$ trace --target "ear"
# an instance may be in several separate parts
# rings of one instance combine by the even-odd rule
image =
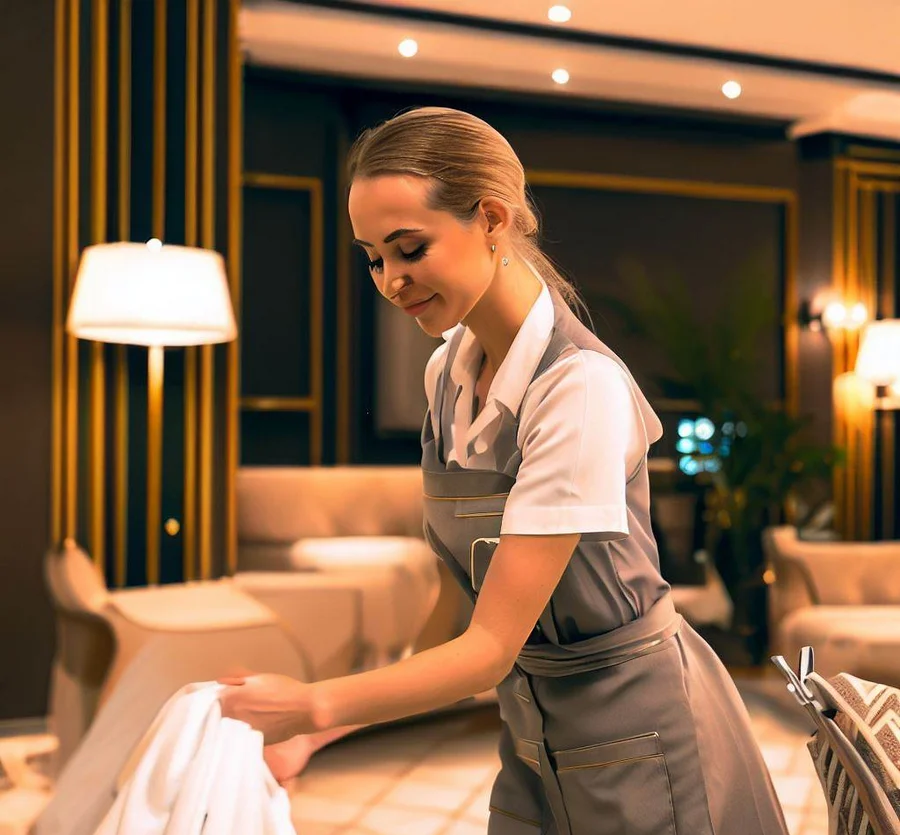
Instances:
[[[480,201],[479,214],[479,219],[485,235],[495,240],[511,229],[514,218],[511,208],[504,202],[493,197],[485,197]]]

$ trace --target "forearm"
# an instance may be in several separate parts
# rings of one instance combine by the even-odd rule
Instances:
[[[365,725],[391,721],[446,706],[496,686],[510,668],[498,646],[482,631],[470,627],[463,635],[437,647],[429,649],[386,667],[359,674],[309,684],[312,719],[315,731],[323,731],[348,725]]]

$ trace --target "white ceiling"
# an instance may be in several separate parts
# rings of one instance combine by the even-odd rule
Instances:
[[[639,50],[580,44],[521,34],[500,33],[479,28],[301,5],[277,0],[261,0],[241,9],[241,38],[248,62],[330,74],[535,92],[771,118],[787,122],[793,135],[832,130],[900,141],[900,82],[865,81],[741,63],[737,61],[675,56]],[[545,16],[551,0],[385,0],[375,5],[413,8],[564,28],[578,28],[597,33],[845,66],[900,76],[900,0],[639,0],[615,3],[597,0],[570,0],[573,17],[568,24],[551,24]],[[417,39],[420,51],[413,59],[403,59],[396,46],[404,37]],[[727,100],[720,91],[723,81],[737,79],[745,91],[739,99]],[[572,75],[569,84],[560,87],[550,80],[551,71],[562,66]]]

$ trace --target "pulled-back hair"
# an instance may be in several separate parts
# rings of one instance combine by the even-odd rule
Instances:
[[[448,212],[465,224],[475,219],[481,199],[491,197],[508,205],[513,217],[510,239],[514,254],[534,266],[548,285],[558,293],[573,310],[586,312],[584,304],[575,288],[566,280],[542,250],[539,242],[540,220],[527,189],[522,163],[506,139],[486,122],[466,112],[444,107],[423,107],[406,111],[362,133],[353,144],[348,157],[348,180],[386,175],[405,175],[426,178],[432,183],[428,196],[429,209]]]

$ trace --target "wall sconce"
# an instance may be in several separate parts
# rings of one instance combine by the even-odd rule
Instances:
[[[870,322],[864,329],[856,361],[855,374],[875,387],[875,399],[874,408],[879,409],[900,409],[900,319],[886,319]]]
[[[831,300],[822,306],[813,304],[810,300],[805,300],[801,303],[798,315],[798,321],[800,326],[816,332],[823,330],[856,330],[863,326],[868,318],[867,307],[861,302],[847,304],[838,300]]]

